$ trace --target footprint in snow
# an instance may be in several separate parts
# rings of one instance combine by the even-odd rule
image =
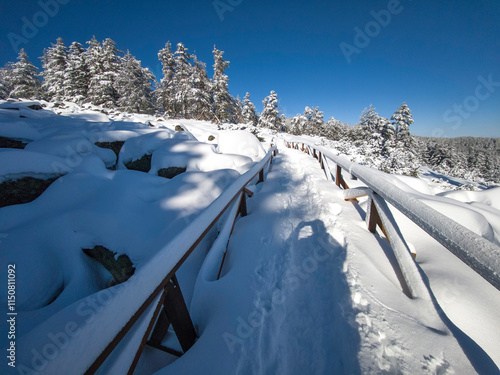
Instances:
[[[424,356],[425,364],[421,367],[425,370],[428,370],[430,373],[440,375],[451,374],[455,374],[455,371],[451,367],[449,363],[443,358],[436,358],[431,355],[427,356]]]

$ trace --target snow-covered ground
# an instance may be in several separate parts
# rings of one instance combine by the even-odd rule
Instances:
[[[410,300],[401,292],[386,240],[367,231],[364,219],[365,201],[357,205],[343,200],[343,192],[326,179],[316,160],[298,151],[287,149],[279,137],[262,130],[259,135],[267,140],[262,145],[249,132],[229,130],[242,127],[189,120],[167,120],[153,116],[129,114],[70,104],[44,103],[46,110],[26,109],[26,104],[0,102],[0,136],[28,142],[24,150],[0,149],[0,181],[30,176],[39,178],[63,175],[33,202],[0,208],[0,267],[4,273],[8,264],[16,264],[16,338],[19,350],[16,369],[0,363],[1,373],[22,373],[20,365],[42,372],[53,359],[48,351],[38,358],[30,348],[37,348],[36,339],[45,340],[52,328],[67,322],[53,320],[71,307],[109,286],[111,274],[80,250],[100,245],[130,257],[137,271],[125,284],[141,283],[141,269],[155,262],[155,257],[235,180],[261,159],[270,143],[278,144],[279,151],[265,182],[254,187],[254,196],[248,200],[248,216],[236,220],[220,279],[216,279],[219,253],[196,251],[181,270],[181,286],[199,337],[195,345],[179,359],[147,346],[139,362],[136,374],[224,374],[428,373],[435,374],[499,373],[500,357],[500,292],[394,209],[394,214],[426,277],[436,301]],[[499,246],[500,242],[500,188],[472,191],[455,191],[429,170],[420,178],[386,176],[389,181]],[[152,155],[149,173],[130,170],[125,165],[147,154]],[[98,147],[95,142],[126,141],[117,157],[112,150]],[[170,180],[156,175],[159,170],[172,167],[187,169]],[[7,323],[0,327],[2,344],[8,348]],[[64,347],[59,347],[56,356],[64,356]],[[7,302],[7,288],[3,288],[2,299]],[[165,344],[177,346],[169,336]],[[96,336],[110,340],[103,331]],[[8,305],[1,306],[5,318]],[[19,110],[5,109],[15,105]]]

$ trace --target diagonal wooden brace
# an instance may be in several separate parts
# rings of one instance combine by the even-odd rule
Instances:
[[[179,285],[175,275],[170,280],[165,287],[165,297],[163,303],[163,308],[159,316],[148,344],[154,347],[161,347],[161,343],[166,335],[171,324],[184,353],[193,346],[197,338],[197,335]]]
[[[166,295],[164,303],[164,306],[167,317],[171,323],[183,351],[185,352],[193,346],[197,338],[197,335],[180,288],[175,275],[174,275],[170,281],[165,287]]]

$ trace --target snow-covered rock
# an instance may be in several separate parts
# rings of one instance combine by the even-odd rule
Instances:
[[[256,136],[249,132],[242,130],[235,130],[233,131],[221,131],[218,135],[218,143],[217,152],[225,154],[235,154],[247,156],[251,158],[255,161],[260,160],[266,153],[266,152],[259,141]]]

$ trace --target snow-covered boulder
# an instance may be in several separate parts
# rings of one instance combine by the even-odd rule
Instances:
[[[106,166],[109,167],[116,165],[116,156],[112,150],[100,148],[91,143],[88,138],[78,134],[67,135],[63,134],[46,137],[29,143],[25,148],[26,150],[64,158],[68,167],[73,168],[80,164],[82,159],[91,155],[95,155],[102,159]]]
[[[155,131],[135,137],[127,139],[122,147],[118,158],[117,169],[127,169],[126,164],[139,160],[146,155],[150,155],[166,141],[174,137],[175,132],[164,129],[166,130]]]
[[[223,169],[233,169],[242,172],[246,171],[246,167],[252,163],[252,158],[241,155],[222,155],[216,152],[214,146],[210,144],[194,141],[185,141],[171,140],[166,142],[153,153],[152,162],[150,173],[157,174],[159,170],[172,167],[184,168],[188,171],[211,171]]]
[[[29,177],[45,179],[54,177],[58,177],[68,172],[68,168],[65,168],[65,160],[59,157],[42,153],[16,149],[0,149],[0,182],[8,180],[16,180],[25,177]]]
[[[257,137],[251,133],[243,130],[235,130],[233,131],[221,131],[218,135],[218,143],[217,152],[224,154],[232,154],[243,155],[249,157],[254,161],[259,161],[267,154]]]
[[[40,102],[23,100],[15,101],[9,101],[0,100],[0,110],[4,110],[11,111],[19,117],[37,119],[39,119],[56,116],[56,114],[52,111],[43,109],[43,108]]]
[[[42,194],[57,178],[66,173],[64,166],[64,160],[60,158],[34,152],[29,152],[17,149],[0,149],[0,207],[31,202]]]

